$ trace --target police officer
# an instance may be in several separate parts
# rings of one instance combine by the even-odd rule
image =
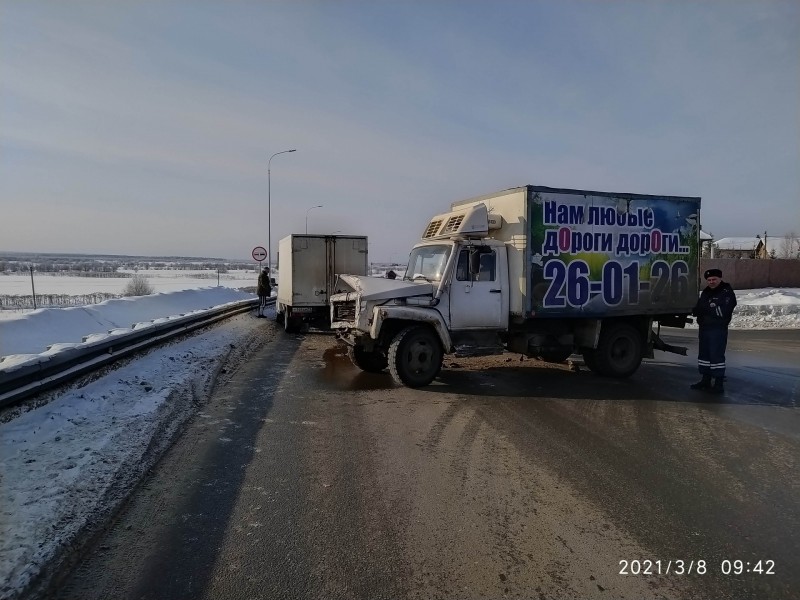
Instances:
[[[728,333],[728,326],[731,320],[733,311],[737,303],[732,287],[722,280],[722,272],[718,269],[707,269],[703,275],[708,285],[702,292],[692,312],[699,325],[699,341],[698,368],[702,377],[700,381],[690,386],[692,389],[708,391],[717,394],[724,394],[723,384],[725,372],[725,355]]]

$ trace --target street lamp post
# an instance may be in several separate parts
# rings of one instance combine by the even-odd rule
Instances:
[[[271,266],[273,256],[271,250],[271,160],[276,156],[280,154],[295,152],[297,149],[292,149],[288,150],[280,151],[270,156],[268,163],[268,242],[267,246],[268,256],[268,266]]]
[[[305,233],[308,234],[308,216],[310,211],[316,208],[321,208],[324,206],[322,205],[318,205],[311,207],[306,211],[305,226]]]

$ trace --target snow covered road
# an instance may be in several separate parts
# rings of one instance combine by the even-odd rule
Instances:
[[[103,521],[145,470],[156,461],[174,434],[195,410],[195,402],[206,396],[225,358],[232,353],[240,360],[249,346],[260,342],[254,332],[258,322],[249,313],[230,320],[202,334],[156,350],[85,385],[54,394],[52,401],[35,408],[16,409],[3,414],[0,435],[0,598],[12,598],[38,577],[41,570],[53,560],[58,560],[82,531]],[[171,315],[241,298],[242,292],[212,289],[110,302],[85,309],[44,309],[15,320],[0,320],[0,337],[11,352],[41,352],[48,343],[69,341],[112,325],[128,326],[138,321]],[[740,328],[800,328],[800,289],[740,291],[733,326]]]

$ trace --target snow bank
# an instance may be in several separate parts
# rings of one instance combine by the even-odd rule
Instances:
[[[34,581],[45,566],[60,558],[84,532],[106,518],[123,499],[126,492],[157,459],[194,409],[195,394],[205,397],[226,353],[241,340],[251,325],[240,319],[149,354],[81,388],[69,390],[48,404],[25,412],[0,427],[0,598],[14,598]]]
[[[16,354],[37,354],[45,352],[47,347],[55,343],[81,343],[84,336],[97,333],[107,334],[109,330],[121,328],[129,329],[139,323],[205,309],[239,300],[252,299],[255,295],[231,288],[219,287],[210,287],[155,294],[146,296],[108,300],[99,304],[81,307],[39,309],[11,319],[0,320],[0,357]]]

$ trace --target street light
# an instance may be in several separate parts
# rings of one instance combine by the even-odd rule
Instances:
[[[271,266],[273,256],[271,250],[271,167],[270,165],[272,158],[280,154],[293,152],[297,149],[291,149],[278,152],[269,157],[268,164],[268,244],[267,248],[268,254],[268,266]]]
[[[318,205],[311,207],[306,211],[305,226],[305,233],[308,234],[308,216],[310,211],[316,208],[321,208],[324,206],[322,205]]]

